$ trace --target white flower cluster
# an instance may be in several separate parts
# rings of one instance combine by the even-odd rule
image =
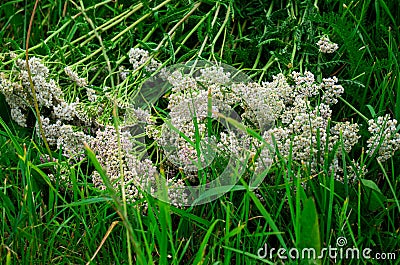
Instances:
[[[133,150],[132,138],[129,132],[120,131],[120,145],[121,154],[119,154],[118,140],[115,128],[111,126],[106,126],[104,130],[98,130],[95,138],[91,138],[90,146],[96,154],[100,163],[104,168],[113,185],[116,190],[120,190],[121,184],[121,172],[123,176],[125,187],[128,198],[131,202],[143,198],[143,193],[139,191],[146,191],[153,194],[157,191],[158,178],[160,178],[155,167],[150,160],[147,159],[142,161],[138,160],[134,155],[129,152]],[[185,186],[182,180],[167,179],[166,182],[170,202],[177,206],[184,205],[186,196],[184,193],[176,194],[180,187]],[[95,186],[103,191],[106,187],[98,172],[94,171],[92,175],[92,179]],[[121,170],[120,163],[122,163],[122,173]]]
[[[11,111],[11,117],[18,125],[22,127],[26,127],[28,125],[26,124],[27,116],[26,118],[27,115],[23,113],[22,112],[20,108],[12,108]]]
[[[365,163],[361,168],[361,165],[353,159],[350,164],[350,165],[347,166],[347,180],[350,182],[354,182],[359,177],[365,177],[365,176],[368,172],[368,168],[367,170]],[[339,181],[344,182],[344,176],[338,176],[339,180]]]
[[[172,87],[168,105],[170,120],[170,124],[163,123],[160,133],[151,126],[147,131],[149,137],[154,137],[158,144],[163,147],[166,154],[171,161],[189,175],[194,171],[207,166],[212,161],[216,154],[216,149],[220,149],[222,153],[222,146],[235,144],[245,150],[245,146],[236,142],[224,142],[217,147],[214,134],[209,137],[207,129],[209,118],[220,122],[224,119],[219,116],[220,115],[229,117],[233,110],[229,103],[235,103],[232,99],[234,95],[227,84],[230,82],[230,72],[224,72],[223,67],[211,66],[210,67],[202,68],[191,75],[184,73],[180,70],[176,70],[169,73],[162,73],[163,77]],[[235,150],[236,155],[239,151],[228,146],[226,150]],[[226,134],[221,134],[222,139],[227,139]],[[230,139],[233,139],[234,135],[230,135]]]
[[[148,111],[138,108],[137,108],[133,110],[134,115],[136,118],[137,122],[139,122],[147,124],[151,124],[155,123],[151,120],[151,115]]]
[[[60,101],[60,103],[59,104],[54,106],[53,109],[53,113],[56,119],[69,121],[73,120],[76,115],[76,107],[79,103],[79,101],[77,101],[74,103],[68,103],[64,101]]]
[[[275,85],[264,81],[261,86],[257,83],[250,83],[246,84],[242,83],[232,85],[231,99],[237,104],[244,109],[244,113],[240,116],[244,120],[248,120],[257,125],[257,127],[264,131],[272,126],[275,121],[280,115],[284,108],[284,102],[280,96],[280,92]]]
[[[140,67],[145,64],[145,70],[149,72],[153,72],[157,70],[161,65],[161,64],[154,59],[152,57],[150,60],[149,52],[140,48],[131,48],[129,52],[129,61],[132,65],[134,70],[138,69]]]
[[[160,176],[151,160],[141,160],[135,155],[132,136],[127,130],[129,121],[134,125],[146,124],[146,135],[152,138],[162,147],[169,160],[166,183],[169,201],[178,206],[186,204],[188,195],[183,192],[185,185],[181,176],[182,170],[188,180],[198,182],[196,170],[209,166],[215,157],[226,162],[226,156],[234,156],[248,163],[255,174],[261,174],[279,155],[287,159],[291,157],[295,165],[304,168],[309,166],[312,174],[319,173],[326,164],[338,180],[342,182],[347,171],[347,180],[354,180],[359,176],[368,173],[364,165],[354,161],[343,168],[343,151],[349,153],[360,139],[358,123],[331,121],[332,112],[331,107],[336,104],[344,89],[335,77],[325,78],[317,83],[313,74],[307,71],[302,74],[294,72],[287,78],[282,73],[274,76],[272,82],[233,82],[235,74],[219,66],[207,66],[189,73],[178,69],[161,72],[162,79],[170,84],[170,89],[164,98],[168,98],[168,119],[163,117],[164,123],[159,125],[160,117],[153,117],[151,112],[133,108],[133,119],[125,122],[126,127],[119,132],[120,149],[116,130],[113,126],[100,125],[92,126],[91,120],[83,114],[80,102],[67,103],[59,86],[49,75],[49,70],[37,57],[32,57],[29,62],[45,135],[50,145],[62,150],[64,156],[77,160],[84,158],[83,143],[89,143],[115,188],[120,189],[122,176],[129,199],[133,201],[144,198],[141,189],[153,193],[157,192]],[[18,71],[14,70],[8,75],[0,72],[0,89],[11,109],[11,118],[21,126],[27,126],[27,117],[33,105],[33,98],[25,60],[16,60]],[[388,115],[369,121],[368,155],[384,162],[400,148],[400,135],[396,130],[397,121]],[[122,97],[117,98],[111,89],[102,91],[87,87],[87,81],[67,66],[64,71],[79,86],[86,86],[86,93],[94,114],[103,106],[97,102],[103,99],[116,100],[118,105],[128,112],[128,106]],[[134,48],[129,51],[129,60],[134,69],[144,66],[146,71],[154,71],[161,66],[145,50]],[[338,46],[325,37],[318,42],[321,52],[334,52]],[[227,117],[245,125],[258,133],[264,141],[241,131],[241,127],[229,122]],[[92,172],[93,184],[100,189],[107,188],[98,172]],[[275,154],[265,143],[278,148]],[[128,75],[124,69],[120,69],[124,79]],[[91,129],[83,132],[82,123]]]
[[[319,51],[323,53],[333,53],[339,48],[338,44],[331,42],[327,36],[322,36],[319,41],[316,43],[319,47]]]
[[[11,115],[13,120],[19,125],[26,128],[26,113],[27,105],[25,100],[29,98],[29,92],[25,91],[21,85],[10,81],[3,73],[0,73],[0,91],[5,97],[6,102],[7,102],[11,109]]]
[[[338,98],[344,90],[342,86],[337,85],[337,77],[323,79],[323,83],[317,83],[312,72],[299,73],[293,72],[289,80],[282,73],[275,76],[272,82],[254,83],[234,83],[229,81],[230,73],[224,73],[223,69],[218,67],[211,67],[200,70],[197,77],[190,76],[177,70],[170,73],[164,73],[165,78],[172,86],[169,101],[171,124],[187,138],[163,130],[156,140],[169,153],[168,157],[174,161],[180,161],[179,167],[185,169],[196,164],[200,158],[202,164],[210,158],[204,153],[199,154],[194,145],[197,133],[203,139],[207,132],[207,118],[210,111],[208,106],[210,99],[212,103],[211,118],[218,119],[219,114],[228,113],[234,107],[240,107],[243,111],[240,118],[247,126],[251,126],[260,132],[266,143],[272,144],[276,143],[280,155],[287,158],[291,155],[292,159],[300,164],[310,164],[313,172],[317,171],[320,165],[324,163],[325,153],[335,151],[337,146],[343,144],[344,151],[349,153],[360,137],[358,134],[359,126],[348,122],[338,122],[329,131],[328,127],[332,112],[330,106],[338,102]],[[254,157],[257,149],[262,146],[260,142],[246,134],[238,134],[231,131],[221,131],[217,146],[218,152],[225,152],[231,155]],[[256,173],[260,173],[272,163],[270,148],[264,146],[254,166]],[[339,160],[342,151],[336,151],[336,157],[332,162],[331,168],[340,180],[341,170]],[[318,103],[317,97],[322,97],[322,102]],[[197,120],[196,127],[193,121],[194,116]]]
[[[315,82],[315,80],[314,76],[311,72],[307,71],[305,71],[304,75],[299,74],[301,73],[296,72],[292,72],[292,77],[294,80],[296,85],[295,90],[296,94],[301,95],[307,97],[312,97],[318,94],[318,86]]]
[[[86,88],[86,91],[88,99],[91,102],[96,102],[97,98],[96,91],[94,89],[90,88]]]
[[[68,66],[64,68],[64,70],[68,77],[78,85],[76,86],[83,87],[87,85],[87,81],[86,78],[80,78],[79,75]]]
[[[63,93],[58,85],[53,79],[49,79],[49,69],[41,63],[39,58],[33,57],[29,59],[29,63],[33,85],[35,89],[36,97],[39,107],[43,107],[50,111],[50,116],[54,117],[61,120],[72,120],[75,115],[75,108],[77,103],[68,103],[64,101]],[[12,81],[2,73],[0,76],[0,91],[4,94],[6,101],[10,107],[13,120],[23,127],[27,126],[26,121],[28,113],[33,106],[33,96],[25,60],[17,59],[16,63],[19,69],[18,73],[12,72],[11,78],[12,77],[16,76],[17,82]]]
[[[231,74],[230,72],[224,72],[224,68],[216,66],[210,66],[212,67],[208,67],[200,69],[200,77],[196,78],[198,82],[203,83],[207,85],[214,85],[212,84],[221,85],[226,85],[231,82],[230,78]]]
[[[344,88],[340,85],[337,85],[338,80],[335,76],[331,78],[324,78],[321,87],[324,91],[323,98],[322,96],[322,101],[329,105],[336,104],[338,101],[338,97],[344,92]]]
[[[56,123],[51,123],[49,118],[41,117],[43,130],[49,145],[55,146],[63,151],[63,155],[76,160],[80,160],[84,158],[84,142],[90,142],[91,136],[87,135],[81,131],[75,131],[71,125],[61,123],[61,120],[57,120]],[[36,126],[37,131],[39,131],[38,124]]]
[[[184,75],[181,71],[177,70],[169,74],[165,73],[162,73],[162,75],[166,75],[166,78],[171,85],[172,85],[172,89],[173,95],[177,97],[177,102],[178,102],[184,98],[180,97],[179,93],[190,92],[190,93],[199,91],[198,90],[196,79],[191,76],[187,75]],[[171,102],[173,102],[173,103],[169,103],[173,105],[174,101]],[[171,108],[171,106],[168,107]]]
[[[127,77],[129,73],[130,72],[126,70],[124,66],[120,66],[119,69],[119,74],[122,80],[125,80]]]
[[[337,78],[327,79],[321,84],[316,83],[314,76],[311,72],[305,72],[303,75],[294,71],[291,76],[294,82],[293,86],[282,74],[277,75],[272,82],[263,82],[262,86],[254,84],[240,85],[241,89],[235,91],[249,106],[249,108],[256,114],[248,119],[258,119],[262,125],[270,125],[259,129],[265,129],[263,137],[270,143],[276,142],[280,154],[284,157],[289,157],[290,152],[294,160],[303,163],[311,160],[311,164],[318,164],[323,157],[325,147],[327,139],[330,141],[329,146],[334,146],[337,138],[332,136],[332,132],[329,138],[327,132],[327,126],[332,112],[328,104],[321,103],[315,107],[314,98],[322,93],[322,97],[329,97],[331,99],[328,103],[333,104],[338,96],[342,91],[335,86]],[[356,143],[359,137],[347,132],[347,129],[358,130],[357,125],[346,127],[346,135],[350,138],[345,140],[346,151],[350,151],[351,147]],[[274,123],[277,123],[278,127],[270,128]],[[267,158],[264,164],[270,163]],[[270,152],[266,147],[265,152]],[[316,156],[319,151],[321,156]],[[269,156],[263,155],[259,157],[267,157]],[[334,89],[330,89],[334,85]]]
[[[377,155],[377,160],[382,162],[393,156],[396,151],[400,148],[400,135],[397,131],[396,127],[397,123],[397,120],[391,119],[389,115],[385,115],[384,117],[380,116],[375,120],[371,119],[368,123],[369,125],[368,130],[371,134],[371,136],[367,142],[367,154],[370,156]]]
[[[329,146],[332,151],[333,147],[342,141],[345,152],[350,152],[353,146],[357,143],[360,136],[358,133],[359,129],[359,125],[355,123],[356,124],[351,124],[350,122],[346,121],[347,122],[338,123],[333,127],[332,127],[330,131],[332,135],[330,141]],[[341,152],[339,152],[338,155],[341,155]]]
[[[193,170],[197,169],[198,156],[195,145],[192,144],[179,134],[176,130],[178,130],[193,143],[195,142],[196,130],[193,119],[197,119],[197,133],[204,139],[206,131],[207,101],[205,101],[203,96],[201,100],[195,99],[195,102],[191,102],[190,99],[182,102],[182,106],[172,109],[170,113],[171,121],[171,125],[164,124],[162,128],[160,138],[157,138],[158,143],[163,147],[169,159],[180,165],[183,168]],[[201,153],[200,158],[204,162],[205,155]]]
[[[283,80],[280,83],[287,95],[292,95],[291,99],[284,101],[283,111],[279,118],[282,125],[274,128],[269,131],[271,135],[275,139],[280,155],[287,158],[290,154],[293,160],[302,164],[306,164],[310,163],[312,172],[316,173],[319,165],[324,165],[325,152],[332,152],[336,146],[343,142],[344,150],[348,153],[357,142],[360,137],[358,134],[358,124],[342,123],[338,123],[328,131],[328,126],[332,112],[329,105],[337,103],[337,97],[343,92],[343,88],[336,84],[337,80],[336,77],[325,79],[320,84],[316,83],[313,73],[307,72],[303,75],[293,72],[292,75],[295,85],[291,86]],[[337,179],[340,179],[341,168],[338,162],[338,158],[342,153],[337,151],[337,156],[332,162],[331,168],[336,174]],[[316,97],[322,94],[323,102],[316,104]]]
[[[236,133],[232,131],[227,131],[229,132],[221,132],[220,134],[220,138],[217,144],[217,146],[221,151],[226,153],[235,155],[236,157],[240,157],[244,155],[245,154],[250,156],[254,156],[255,154],[255,150],[251,150],[251,139],[249,136],[242,133]]]
[[[36,91],[36,96],[39,106],[44,106],[50,108],[59,102],[63,100],[63,94],[60,88],[56,82],[52,79],[47,80],[48,78],[49,72],[48,68],[41,63],[39,58],[33,57],[29,59],[29,65],[32,76],[32,80]],[[30,102],[32,101],[32,97],[30,83],[26,64],[25,60],[19,59],[15,62],[20,69],[19,79],[21,82],[23,88],[27,91],[29,91],[30,98],[24,98]],[[14,91],[18,93],[20,91]]]

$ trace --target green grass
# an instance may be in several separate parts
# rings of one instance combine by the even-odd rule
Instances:
[[[267,81],[280,72],[286,75],[295,70],[313,72],[318,80],[335,74],[345,89],[342,100],[334,107],[333,120],[360,122],[362,138],[348,156],[338,145],[344,164],[352,166],[352,158],[368,166],[368,173],[353,184],[336,182],[329,174],[329,164],[321,165],[321,175],[307,175],[307,169],[294,163],[292,157],[276,160],[259,190],[261,198],[248,188],[245,178],[233,190],[211,203],[192,207],[178,208],[159,201],[144,193],[149,208],[144,212],[133,204],[129,204],[109,186],[103,193],[94,188],[89,175],[96,169],[108,180],[90,149],[82,162],[69,161],[56,150],[52,150],[57,162],[42,162],[39,157],[47,151],[32,128],[21,128],[11,120],[9,107],[0,92],[0,264],[272,264],[280,261],[276,251],[272,258],[261,259],[256,252],[266,244],[271,248],[335,247],[337,237],[347,238],[347,246],[400,255],[400,174],[398,153],[383,164],[367,156],[364,149],[368,135],[367,119],[388,113],[400,121],[400,78],[399,74],[400,8],[396,1],[382,0],[346,1],[340,0],[318,1],[305,0],[263,1],[173,1],[70,1],[44,0],[39,2],[30,37],[29,54],[42,58],[51,71],[50,75],[59,83],[69,101],[85,97],[85,91],[68,81],[62,69],[67,65],[76,69],[99,94],[99,101],[104,102],[104,113],[100,120],[113,124],[113,103],[106,99],[104,88],[110,86],[111,95],[127,100],[147,77],[143,71],[137,71],[124,80],[119,78],[119,66],[129,67],[128,52],[131,47],[142,47],[166,66],[196,59],[224,62],[245,72],[256,82]],[[15,67],[9,53],[14,50],[20,58],[24,57],[25,41],[34,1],[0,1],[0,72],[8,75]],[[315,44],[322,35],[327,35],[341,47],[335,54],[320,54]],[[341,264],[399,264],[399,260],[357,260],[337,260]],[[69,187],[60,180],[63,168],[69,168]],[[326,257],[317,261],[323,264],[336,263]],[[49,177],[50,172],[60,181],[52,182]],[[309,261],[293,260],[293,264]]]

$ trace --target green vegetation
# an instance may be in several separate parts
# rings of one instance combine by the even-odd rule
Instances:
[[[400,145],[399,128],[391,119],[400,120],[400,7],[397,1],[381,0],[346,1],[342,0],[319,0],[247,1],[232,0],[176,1],[78,0],[74,1],[44,0],[38,2],[29,34],[28,30],[35,1],[0,1],[0,264],[279,264],[278,248],[292,249],[340,247],[338,239],[348,240],[342,248],[372,249],[371,255],[386,253],[386,260],[367,259],[360,254],[360,259],[334,259],[327,255],[315,261],[320,264],[397,264],[400,256],[400,159],[397,149]],[[330,104],[332,114],[326,127],[311,130],[316,136],[307,161],[297,158],[295,135],[287,136],[289,147],[283,151],[279,149],[265,178],[257,190],[249,189],[248,176],[252,174],[252,157],[244,175],[233,189],[210,203],[190,207],[168,204],[128,185],[114,189],[114,181],[126,183],[119,174],[129,163],[129,156],[123,152],[125,135],[118,127],[124,127],[128,121],[126,105],[145,81],[155,74],[152,70],[197,59],[226,63],[238,69],[260,85],[280,75],[291,84],[296,81],[291,72],[313,72],[316,84],[323,83],[325,78],[336,76],[344,92],[337,96],[338,104]],[[46,122],[56,122],[51,104],[73,106],[75,113],[70,120],[64,116],[66,134],[74,135],[80,141],[58,143]],[[93,146],[96,131],[113,127],[115,135],[117,145],[106,159],[98,154],[109,149]],[[147,135],[143,144],[155,168],[164,174],[165,157],[157,141]],[[168,113],[168,100],[174,97],[174,92],[169,92],[152,107],[150,116],[158,127]],[[32,93],[30,83],[24,83],[25,50],[29,46],[29,59],[37,68],[31,66],[36,92]],[[325,93],[309,96],[308,116],[315,109],[318,117]],[[325,36],[339,48],[330,54],[321,52],[317,44]],[[140,48],[147,65],[140,63],[135,67],[131,48]],[[42,117],[44,138],[36,125],[35,101]],[[220,172],[226,161],[221,159],[211,165],[210,173]],[[264,259],[257,254],[265,245],[276,250]],[[9,87],[14,87],[13,99],[20,108],[18,113],[10,104]],[[116,158],[116,176],[103,166]],[[256,125],[247,131],[260,140],[262,133]],[[33,73],[40,67],[38,60],[49,70],[48,74]],[[205,124],[207,131],[219,131],[214,122]],[[328,137],[336,137],[333,145],[328,148],[329,140],[321,137],[325,131]],[[345,133],[354,129],[359,137],[351,144],[352,135]],[[280,119],[275,119],[278,128],[290,127]],[[376,138],[369,128],[375,125],[381,135]],[[185,180],[183,171],[173,167],[175,174]],[[288,260],[294,264],[309,264],[308,260]],[[200,134],[196,119],[194,136],[198,141]],[[48,107],[42,97],[52,94]],[[237,105],[234,110],[245,112],[245,106]],[[130,191],[139,193],[134,200],[130,200]],[[278,147],[284,140],[276,138],[273,143]],[[46,137],[52,151],[49,155],[45,142]],[[77,154],[72,147],[75,143],[81,150]],[[292,106],[293,102],[283,102],[285,108]],[[199,144],[195,144],[195,151],[199,152]],[[260,150],[255,157],[264,155]],[[358,124],[357,129],[348,124]]]

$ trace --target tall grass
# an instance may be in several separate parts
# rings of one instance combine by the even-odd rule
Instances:
[[[94,188],[89,176],[91,171],[98,170],[104,181],[109,180],[89,147],[86,158],[79,162],[69,161],[53,149],[54,162],[41,159],[46,151],[33,130],[20,127],[11,120],[8,106],[0,93],[0,241],[0,264],[273,264],[280,261],[276,251],[271,259],[258,257],[258,250],[266,245],[270,248],[336,247],[338,237],[346,237],[348,247],[371,248],[374,252],[391,253],[400,256],[399,155],[395,156],[383,164],[365,155],[366,138],[362,137],[355,149],[347,156],[339,145],[336,152],[342,153],[343,163],[355,167],[349,156],[355,155],[370,169],[366,177],[359,177],[355,184],[341,183],[329,175],[329,165],[321,165],[322,175],[303,175],[293,164],[293,158],[278,157],[256,195],[243,178],[234,189],[215,201],[194,207],[178,208],[144,194],[148,207],[145,212],[134,206],[141,201],[129,205],[110,187],[102,192]],[[68,65],[77,69],[98,92],[107,86],[120,98],[128,98],[145,78],[139,71],[124,81],[119,78],[119,66],[128,66],[127,53],[131,47],[141,47],[152,52],[152,56],[167,65],[198,59],[224,62],[242,70],[258,82],[269,80],[277,73],[310,70],[320,79],[336,74],[345,89],[342,102],[334,109],[334,120],[352,120],[363,124],[362,135],[368,136],[366,119],[387,113],[400,120],[399,29],[400,10],[397,2],[381,0],[349,1],[340,0],[314,1],[186,1],[70,1],[44,0],[39,3],[29,40],[29,53],[52,63],[51,74],[61,85],[67,98],[71,101],[83,94],[82,89],[67,81],[62,69]],[[0,10],[0,73],[10,74],[15,60],[10,58],[10,51],[15,51],[22,59],[30,16],[33,9],[33,1],[1,1]],[[320,54],[315,44],[321,36],[326,34],[341,47],[335,54]],[[333,260],[326,256],[316,263],[358,264],[368,262],[380,265],[380,260]],[[113,116],[113,105],[106,105],[101,120],[110,121]],[[65,166],[70,169],[70,182],[66,188],[61,179]],[[386,264],[396,264],[397,260],[385,260]],[[49,178],[50,173],[55,174],[56,183]],[[309,261],[291,260],[296,264]]]

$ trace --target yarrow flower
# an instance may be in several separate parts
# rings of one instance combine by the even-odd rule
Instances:
[[[60,87],[53,79],[49,78],[49,70],[37,57],[31,57],[28,62],[30,67],[32,80],[35,90],[37,102],[40,108],[44,108],[50,111],[50,116],[63,120],[72,120],[75,116],[75,108],[77,103],[69,103],[65,102],[63,93]],[[16,64],[20,70],[16,74],[13,73],[17,80],[16,82],[12,81],[2,73],[0,75],[0,92],[2,92],[5,97],[5,99],[11,109],[11,115],[14,121],[21,126],[26,127],[27,123],[26,119],[30,110],[33,105],[33,96],[25,60],[17,59]]]
[[[63,124],[61,120],[57,120],[56,123],[51,123],[50,119],[46,117],[41,117],[43,130],[49,145],[55,146],[59,149],[63,151],[63,155],[69,158],[71,158],[79,161],[84,158],[84,143],[90,141],[91,137],[81,131],[74,131],[74,129],[71,125]],[[39,127],[36,123],[36,131],[39,132]]]
[[[157,170],[150,160],[146,159],[142,161],[130,153],[133,149],[133,145],[130,133],[126,131],[120,131],[120,149],[119,147],[117,134],[115,128],[111,126],[106,126],[104,130],[98,130],[95,137],[88,143],[96,154],[101,165],[103,166],[113,185],[116,190],[120,190],[122,184],[121,179],[121,174],[123,174],[125,188],[129,201],[133,202],[144,197],[141,190],[154,194],[157,190],[158,178],[162,178],[158,174]],[[184,185],[183,180],[167,179],[166,184],[168,191],[168,197],[171,203],[177,206],[185,205],[186,199],[184,193],[176,194]],[[92,179],[95,186],[103,191],[106,187],[97,171],[93,171]],[[121,171],[122,164],[122,173]]]
[[[343,146],[346,152],[349,153],[354,145],[356,144],[361,136],[359,134],[358,136],[359,126],[357,123],[351,124],[350,122],[346,121],[347,122],[338,123],[332,128],[331,128],[330,132],[332,133],[330,141],[330,147],[332,151],[333,146],[340,142],[342,138],[343,144]],[[338,155],[341,155],[341,152],[339,152]]]
[[[129,61],[132,65],[134,70],[138,69],[138,68],[147,63],[146,67],[145,65],[145,70],[149,72],[153,72],[157,70],[161,65],[161,64],[154,59],[152,57],[150,60],[149,52],[140,48],[131,48],[129,52]]]
[[[238,98],[239,96],[230,91],[230,72],[225,72],[222,67],[210,66],[206,66],[195,71],[194,76],[179,70],[165,71],[160,74],[162,79],[170,84],[172,93],[169,97],[168,109],[170,109],[170,124],[163,124],[161,130],[157,131],[153,126],[145,128],[149,137],[154,137],[158,144],[163,147],[166,155],[177,166],[182,169],[188,174],[201,168],[208,166],[208,162],[215,156],[216,149],[222,146],[216,146],[215,139],[208,137],[207,128],[208,117],[214,120],[219,120],[219,114],[223,114],[227,115],[232,109],[228,102],[234,103],[233,97]],[[200,136],[202,145],[198,151],[194,144],[198,136]],[[178,129],[185,137],[177,133]],[[227,145],[233,145],[231,140]],[[245,148],[240,144],[235,144],[238,146]]]
[[[15,108],[11,109],[11,117],[19,126],[23,127],[27,127],[27,115],[22,113],[21,109],[19,108]]]
[[[119,69],[119,74],[122,80],[125,80],[127,77],[129,73],[130,72],[126,70],[124,66],[120,66]]]
[[[390,117],[387,113],[387,115],[378,117],[376,120],[372,119],[368,121],[369,126],[367,130],[371,133],[371,137],[367,140],[367,154],[372,157],[376,152],[377,160],[382,162],[393,156],[396,151],[400,148],[400,135],[397,131],[396,127],[397,123],[397,119],[390,119]]]
[[[86,88],[86,91],[88,99],[91,102],[96,102],[97,98],[96,91],[94,89],[90,88]]]
[[[220,66],[205,66],[194,71],[192,75],[180,69],[162,70],[160,74],[162,80],[168,83],[168,91],[162,99],[169,100],[164,118],[156,117],[157,109],[150,111],[132,107],[123,97],[117,97],[118,92],[108,87],[96,88],[87,86],[87,81],[67,66],[63,71],[79,86],[84,86],[87,98],[82,104],[78,99],[71,103],[65,101],[63,92],[49,74],[49,69],[35,56],[29,60],[37,100],[41,111],[41,117],[44,133],[51,147],[58,148],[67,159],[78,161],[84,158],[83,143],[89,143],[117,192],[124,185],[130,202],[144,199],[143,190],[152,193],[159,192],[158,179],[165,180],[170,202],[178,206],[186,205],[189,195],[181,191],[185,189],[184,181],[198,184],[199,180],[196,171],[210,166],[214,158],[225,163],[228,156],[237,158],[248,167],[245,174],[261,174],[278,158],[291,159],[294,167],[305,169],[311,174],[333,174],[338,181],[352,181],[368,172],[363,161],[343,163],[343,152],[350,153],[360,138],[358,123],[332,121],[332,106],[336,104],[344,90],[336,77],[323,78],[319,83],[309,70],[303,73],[293,72],[288,76],[281,74],[274,76],[272,81],[257,83],[246,80],[234,82],[235,74]],[[29,124],[27,118],[34,103],[25,60],[16,60],[17,69],[8,74],[0,73],[0,90],[11,109],[11,117],[19,125],[25,127]],[[371,136],[367,142],[367,155],[383,162],[393,155],[400,147],[400,136],[396,128],[398,122],[387,115],[368,122]],[[161,177],[151,159],[142,159],[136,152],[132,135],[133,126],[145,125],[146,135],[155,141],[154,146],[163,148],[161,154],[167,156],[166,168]],[[92,118],[108,108],[103,105],[107,100],[115,102],[125,116],[131,110],[131,119],[126,118],[119,131],[105,122],[101,124],[93,122]],[[129,50],[129,60],[134,70],[142,67],[148,72],[157,70],[161,64],[150,57],[149,52],[138,48]],[[332,53],[339,47],[324,36],[318,43],[321,52]],[[91,175],[94,186],[101,190],[107,189],[98,172],[94,171]],[[256,138],[245,131],[235,128],[235,122],[229,123],[225,116],[256,132],[260,136]],[[68,182],[68,170],[59,170],[63,181]],[[121,78],[125,79],[130,71],[120,67]],[[37,123],[35,128],[38,136],[39,127]]]
[[[329,105],[336,104],[338,101],[338,97],[344,92],[344,88],[340,85],[337,85],[338,80],[335,76],[331,78],[325,78],[323,79],[323,83],[320,84],[321,88],[324,92],[322,99],[322,101]]]
[[[76,107],[78,103],[79,105],[79,101],[77,101],[74,103],[68,103],[64,101],[61,101],[58,105],[54,106],[53,109],[54,115],[56,119],[65,120],[69,121],[73,120],[76,114]]]
[[[225,85],[231,82],[230,75],[232,75],[228,72],[224,72],[224,71],[223,67],[216,66],[212,66],[210,67],[206,67],[199,70],[201,75],[197,77],[196,80],[202,83],[210,85],[214,84],[221,85]]]
[[[280,154],[287,158],[290,154],[292,159],[300,164],[311,164],[311,172],[316,173],[324,163],[325,153],[337,150],[335,147],[343,143],[344,151],[349,153],[360,137],[358,134],[359,126],[348,122],[338,123],[329,131],[328,127],[332,112],[330,106],[338,103],[338,98],[344,91],[343,86],[336,84],[339,80],[335,77],[323,79],[323,83],[317,83],[312,72],[299,73],[294,71],[288,79],[282,74],[275,76],[272,82],[264,82],[260,84],[252,82],[245,83],[241,82],[237,83],[229,81],[230,74],[217,67],[206,67],[192,76],[178,70],[162,73],[163,78],[170,83],[172,92],[169,96],[169,104],[171,124],[192,142],[196,141],[195,134],[206,135],[207,127],[205,122],[209,111],[208,100],[212,102],[212,113],[223,113],[236,106],[240,106],[243,111],[240,118],[247,126],[256,126],[265,142],[271,145],[276,144]],[[192,165],[197,165],[199,153],[194,146],[177,134],[166,133],[165,129],[160,131],[151,126],[147,131],[149,137],[153,137],[164,149],[169,159],[173,160],[180,167],[186,170]],[[253,157],[257,152],[251,147],[262,147],[261,143],[248,135],[221,131],[216,147],[219,153],[232,154]],[[256,174],[261,173],[265,167],[272,163],[272,153],[270,148],[264,148],[258,156],[259,160],[255,161],[254,168]],[[329,167],[340,181],[342,171],[340,159],[342,152],[337,152]],[[200,158],[202,164],[206,154],[202,153]],[[319,96],[323,99],[319,104],[315,98]],[[193,116],[197,119],[196,127],[193,122]],[[212,116],[213,120],[219,116]]]
[[[333,53],[339,48],[338,44],[331,42],[327,36],[322,36],[319,41],[316,43],[319,47],[319,51],[323,53]]]
[[[79,78],[79,75],[75,72],[68,66],[64,68],[65,73],[67,74],[69,78],[77,84],[77,86],[82,87],[86,86],[87,84],[87,80],[84,78]]]

